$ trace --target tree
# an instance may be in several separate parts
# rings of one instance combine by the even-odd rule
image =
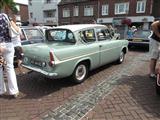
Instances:
[[[12,0],[0,0],[0,10],[2,10],[3,9],[6,13],[7,15],[9,12],[10,9],[13,13],[17,13],[18,11],[16,5],[16,3]]]

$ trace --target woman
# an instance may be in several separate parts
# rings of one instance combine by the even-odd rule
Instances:
[[[23,57],[23,51],[21,45],[21,41],[20,34],[21,36],[21,31],[20,26],[19,28],[16,24],[16,18],[14,14],[13,18],[14,19],[10,18],[11,25],[14,32],[12,33],[15,34],[14,37],[11,38],[15,49],[15,54],[18,65],[19,72],[23,74],[24,74],[23,70],[21,65]]]
[[[2,54],[2,55],[6,61],[8,63],[5,66],[6,75],[8,80],[8,86],[9,94],[16,98],[19,94],[18,86],[17,84],[17,80],[13,64],[14,54],[14,47],[12,42],[11,39],[9,32],[9,28],[8,24],[10,24],[10,20],[9,22],[8,17],[6,14],[2,13],[0,15],[1,20],[0,18],[0,22],[1,26],[0,36],[1,40],[0,38],[0,54]],[[0,95],[2,95],[6,93],[7,91],[5,83],[3,76],[3,67],[0,67]]]

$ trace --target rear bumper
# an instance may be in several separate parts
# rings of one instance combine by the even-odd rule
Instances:
[[[142,46],[140,45],[145,46],[149,46],[149,42],[137,42],[129,41],[129,46],[133,46],[131,45],[138,46]]]
[[[56,78],[58,77],[58,73],[53,73],[55,72],[51,73],[47,72],[41,69],[27,66],[25,65],[21,65],[24,67],[30,70],[32,70],[36,72],[40,73],[48,77],[49,77],[53,78],[51,77]]]

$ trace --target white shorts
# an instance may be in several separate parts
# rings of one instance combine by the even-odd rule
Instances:
[[[151,38],[150,39],[150,45],[149,50],[151,59],[158,59],[160,56],[160,42],[157,41]]]

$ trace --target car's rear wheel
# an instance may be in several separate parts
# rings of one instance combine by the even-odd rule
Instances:
[[[121,51],[118,61],[117,60],[118,64],[119,64],[123,63],[125,56],[125,55],[124,51]]]
[[[160,75],[158,74],[157,73],[157,77],[156,88],[156,92],[159,96],[160,94]]]
[[[88,75],[88,71],[89,71],[87,63],[83,62],[81,63],[79,63],[76,67],[71,77],[73,82],[78,84],[83,82],[87,77]]]

